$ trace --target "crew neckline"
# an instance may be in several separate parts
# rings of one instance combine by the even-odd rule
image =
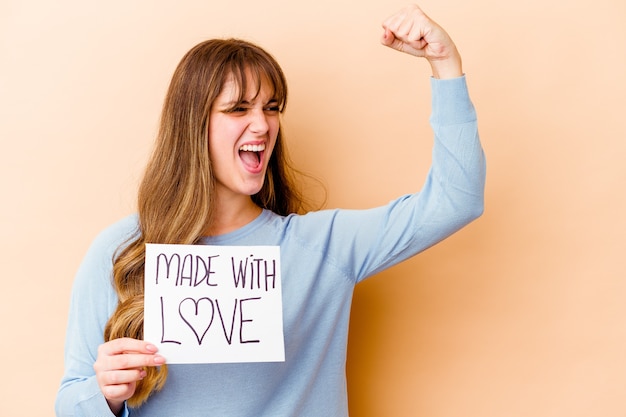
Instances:
[[[264,209],[257,217],[247,224],[233,231],[224,234],[213,236],[202,236],[198,242],[200,244],[223,244],[234,241],[252,232],[267,222],[273,213],[270,210]]]

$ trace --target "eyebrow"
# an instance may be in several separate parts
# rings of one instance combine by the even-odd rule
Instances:
[[[253,103],[247,100],[232,100],[227,102],[222,103],[223,106],[230,107],[235,106],[241,104],[251,104]],[[276,98],[272,98],[265,103],[265,105],[270,104],[278,104],[279,100]]]

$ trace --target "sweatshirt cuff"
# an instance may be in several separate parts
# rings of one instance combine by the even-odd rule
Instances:
[[[84,388],[86,393],[91,393],[77,403],[77,408],[81,411],[76,414],[79,416],[91,416],[116,417],[111,411],[108,404],[97,383],[95,376],[93,376],[86,382],[88,386]],[[126,403],[124,403],[124,408],[119,417],[129,417],[129,412]]]
[[[437,79],[431,76],[432,106],[431,123],[438,125],[450,125],[467,123],[476,121],[476,115],[474,107],[470,99],[465,75],[460,77],[448,79]]]

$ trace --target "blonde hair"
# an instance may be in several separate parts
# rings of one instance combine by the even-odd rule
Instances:
[[[118,305],[105,327],[104,338],[108,340],[123,337],[143,339],[143,277],[145,257],[145,243],[195,244],[212,220],[214,180],[208,150],[208,126],[211,107],[229,76],[237,85],[241,101],[250,87],[260,91],[262,82],[269,83],[282,113],[287,102],[287,85],[283,72],[274,58],[261,48],[249,42],[236,39],[215,39],[199,43],[184,56],[175,71],[165,99],[155,148],[147,166],[138,194],[139,231],[133,240],[120,247],[113,264],[113,284],[118,296]],[[252,199],[257,205],[281,215],[306,211],[304,199],[295,186],[296,171],[291,167],[279,129],[278,137],[268,168],[263,187]],[[146,401],[151,393],[163,387],[167,374],[167,366],[146,368],[147,376],[137,383],[135,393],[128,401],[128,406],[135,407]],[[251,80],[245,75],[252,74]],[[250,81],[257,85],[247,85]]]

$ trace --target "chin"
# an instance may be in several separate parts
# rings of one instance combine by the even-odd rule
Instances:
[[[260,184],[260,185],[253,187],[248,188],[248,190],[243,193],[249,196],[252,196],[257,194],[261,191],[263,187],[263,183]]]

